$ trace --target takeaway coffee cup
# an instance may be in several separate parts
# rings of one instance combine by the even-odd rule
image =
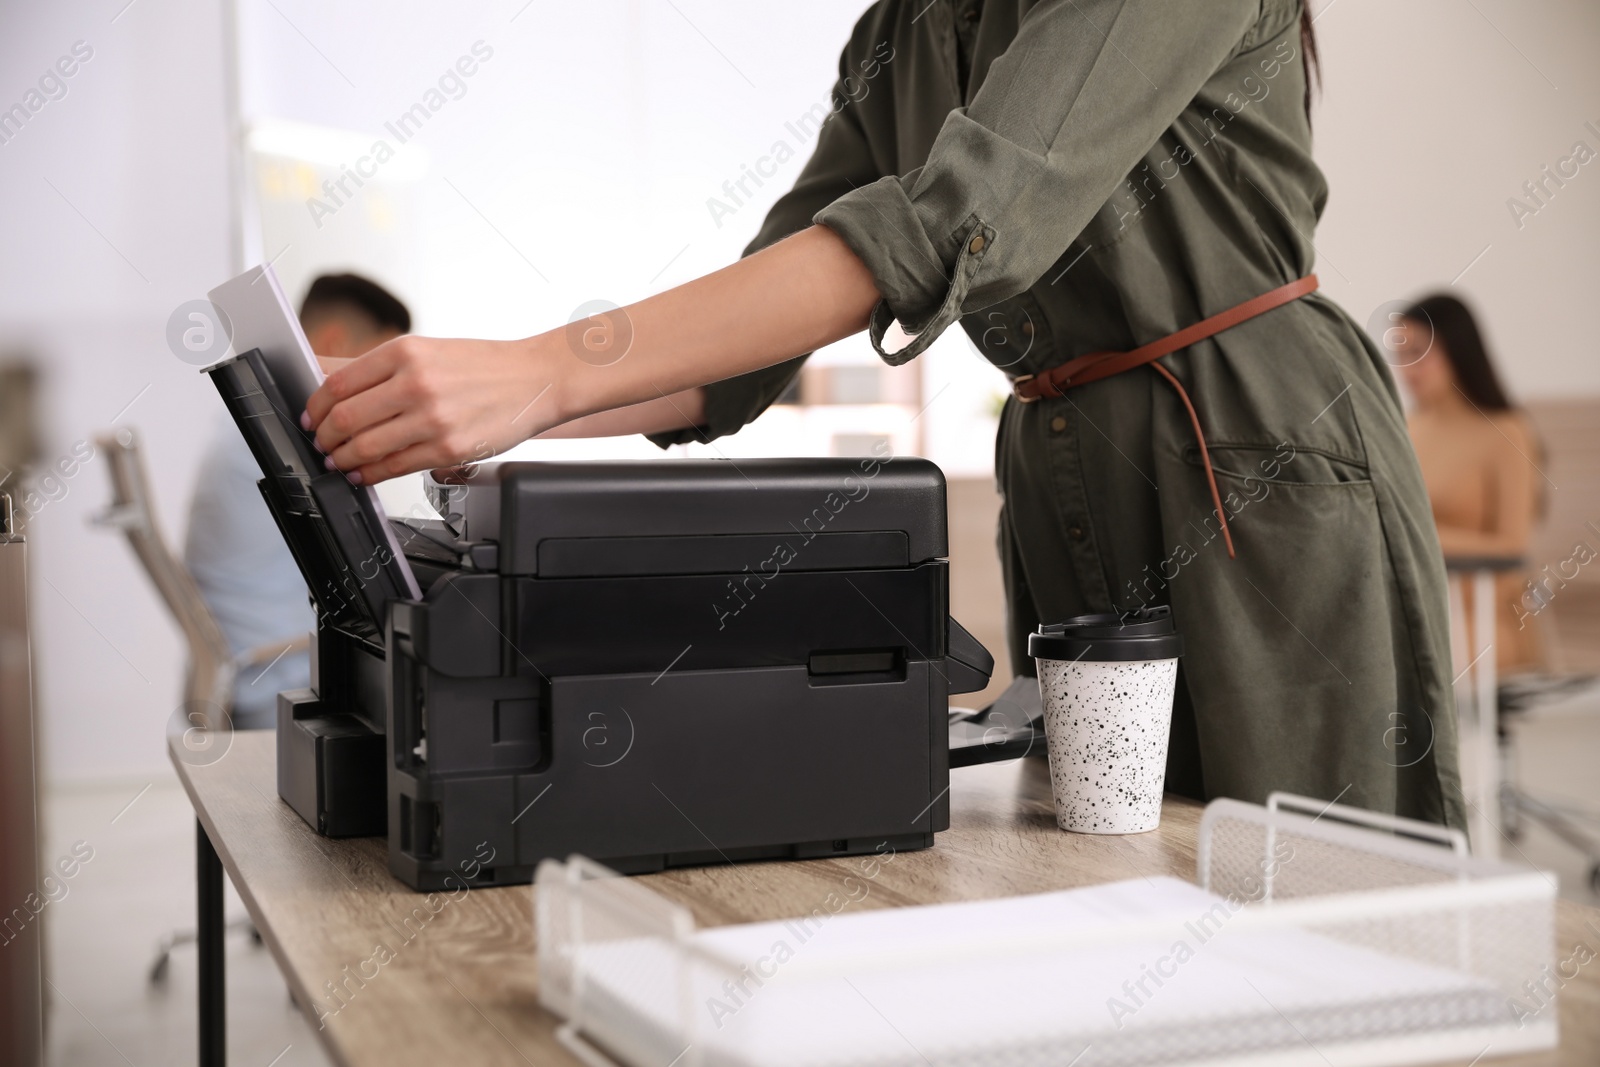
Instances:
[[[1159,606],[1125,614],[1088,614],[1045,626],[1029,636],[1028,651],[1036,661],[1057,823],[1065,831],[1099,834],[1129,834],[1154,830],[1159,823],[1178,658],[1183,648],[1167,606]]]

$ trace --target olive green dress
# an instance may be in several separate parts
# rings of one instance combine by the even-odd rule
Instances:
[[[1041,621],[1167,602],[1186,641],[1168,765],[1168,789],[1198,797],[1230,796],[1258,802],[1277,789],[1464,827],[1442,564],[1431,513],[1390,375],[1380,354],[1340,306],[1314,293],[1163,360],[1191,394],[1205,430],[1238,555],[1227,557],[1188,418],[1174,389],[1145,367],[1032,404],[1007,401],[995,447],[1013,670],[1033,674],[1025,637]],[[817,221],[835,230],[869,267],[884,298],[872,317],[872,341],[888,363],[904,363],[958,320],[982,355],[1014,378],[1089,352],[1134,348],[1313,271],[1313,232],[1328,191],[1311,153],[1297,0],[880,0],[860,19],[842,56],[832,111],[794,188],[772,207],[752,251]],[[735,432],[784,392],[799,360],[709,386],[703,430],[655,438],[661,444]],[[913,340],[896,349],[884,336],[893,319]]]

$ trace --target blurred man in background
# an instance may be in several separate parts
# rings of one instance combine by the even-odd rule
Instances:
[[[256,487],[262,473],[236,426],[225,415],[202,462],[191,507],[184,555],[186,563],[236,656],[254,649],[268,649],[266,665],[245,668],[236,679],[232,712],[234,726],[241,729],[270,728],[275,724],[276,693],[310,685],[309,651],[306,636],[314,626],[314,615],[302,577]],[[377,283],[355,274],[321,275],[311,285],[298,313],[312,351],[325,361],[351,359],[410,330],[410,315],[404,304]],[[283,650],[271,656],[272,645]]]

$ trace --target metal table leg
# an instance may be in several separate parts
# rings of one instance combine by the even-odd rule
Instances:
[[[226,1067],[226,1033],[224,891],[224,871],[220,860],[203,826],[196,821],[197,895],[198,1001],[199,1057],[200,1067]]]

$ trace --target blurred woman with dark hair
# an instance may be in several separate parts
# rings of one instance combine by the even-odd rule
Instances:
[[[1445,558],[1525,556],[1533,527],[1542,510],[1538,440],[1526,417],[1511,404],[1497,376],[1472,312],[1456,297],[1440,294],[1422,299],[1402,313],[1396,339],[1400,375],[1414,403],[1408,421],[1428,492]],[[1500,574],[1496,584],[1496,660],[1501,672],[1542,666],[1542,656],[1535,629],[1517,608],[1528,576],[1521,570]]]

